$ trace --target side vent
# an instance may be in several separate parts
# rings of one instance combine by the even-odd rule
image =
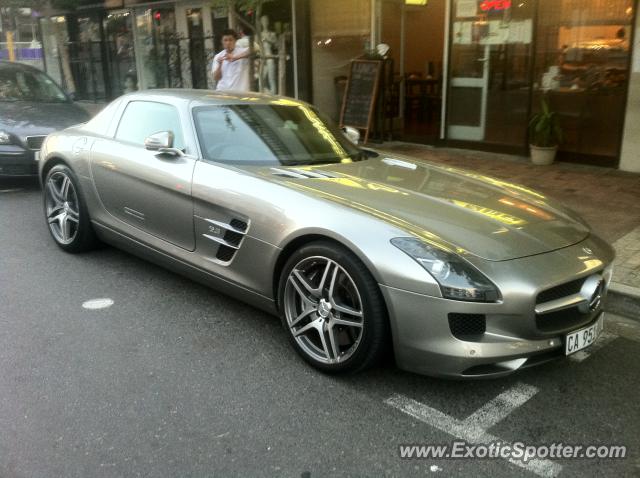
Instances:
[[[230,262],[234,255],[235,255],[236,249],[224,245],[220,245],[218,249],[218,251],[216,255],[216,258],[223,262]]]
[[[231,245],[238,247],[243,237],[244,237],[243,234],[231,230],[227,230],[223,237],[224,240]]]
[[[235,229],[241,232],[246,232],[247,228],[247,223],[239,219],[235,218],[230,221],[230,225]]]
[[[210,246],[214,248],[211,252],[218,261],[228,263],[234,258],[236,252],[241,246],[248,229],[248,223],[238,218],[230,218],[225,221],[206,218],[204,221],[204,229],[201,236],[208,239]]]

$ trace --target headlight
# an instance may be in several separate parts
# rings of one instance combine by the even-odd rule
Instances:
[[[456,300],[483,302],[494,302],[500,299],[500,294],[496,286],[472,265],[456,254],[448,252],[430,245],[416,238],[393,238],[391,243],[410,256],[420,264],[426,271],[430,273],[439,284],[443,297]]]
[[[0,130],[0,144],[10,144],[11,142],[11,137],[7,132]]]

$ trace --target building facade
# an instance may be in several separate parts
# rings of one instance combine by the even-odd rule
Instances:
[[[38,34],[38,13],[29,8],[10,8],[0,6],[0,60],[18,61],[42,69],[44,66],[42,55],[42,46]]]
[[[108,0],[100,4],[89,4],[73,12],[60,12],[41,21],[47,71],[81,98],[108,100],[131,89],[166,87],[211,87],[209,68],[213,54],[220,49],[220,32],[229,26],[261,25],[254,32],[254,46],[263,58],[253,63],[255,89],[300,98],[311,102],[337,120],[350,61],[372,51],[382,42],[390,47],[387,55],[391,69],[387,82],[386,114],[391,116],[393,138],[408,141],[528,155],[529,119],[540,107],[543,98],[560,117],[564,136],[558,158],[640,172],[640,129],[640,50],[636,34],[637,14],[634,0],[268,0],[260,13],[252,12],[239,23],[225,8],[213,8],[210,0],[140,2],[136,0]]]
[[[214,54],[221,49],[221,32],[231,26],[245,31],[254,38],[254,48],[259,55],[253,65],[256,89],[273,93],[294,96],[299,90],[296,72],[297,62],[295,38],[297,0],[278,0],[267,2],[255,19],[256,13],[230,16],[226,7],[216,8],[208,0],[164,1],[143,2],[136,0],[106,0],[105,2],[82,5],[73,12],[61,11],[41,19],[46,71],[80,99],[99,101],[108,101],[130,90],[154,88],[207,88],[212,87],[210,69]],[[248,45],[248,37],[242,40]]]
[[[336,116],[338,109],[329,87],[336,78],[346,74],[348,60],[364,49],[382,42],[389,45],[397,85],[400,121],[396,121],[395,135],[406,140],[520,154],[528,154],[529,119],[540,107],[543,97],[559,116],[564,135],[559,153],[559,159],[633,170],[640,169],[638,121],[633,120],[640,112],[640,65],[635,37],[636,13],[633,0],[357,0],[347,2],[338,0],[311,0],[311,23],[314,103]]]

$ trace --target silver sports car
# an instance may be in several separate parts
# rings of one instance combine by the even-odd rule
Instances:
[[[281,317],[294,349],[309,363],[326,372],[356,372],[372,365],[392,349],[399,367],[424,374],[454,377],[497,376],[581,350],[595,341],[603,326],[602,304],[611,276],[612,248],[596,236],[577,215],[531,189],[477,174],[358,147],[309,104],[287,98],[247,94],[219,94],[194,90],[155,90],[122,96],[86,124],[49,135],[42,148],[39,169],[44,188],[44,212],[53,239],[66,252],[86,251],[101,240],[145,257]]]

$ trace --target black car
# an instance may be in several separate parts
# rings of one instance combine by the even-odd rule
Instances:
[[[51,78],[41,71],[30,66],[14,62],[0,61],[0,176],[20,176],[37,174],[37,167],[35,152],[39,150],[44,138],[50,133],[88,120],[90,116],[87,111],[74,103]]]

